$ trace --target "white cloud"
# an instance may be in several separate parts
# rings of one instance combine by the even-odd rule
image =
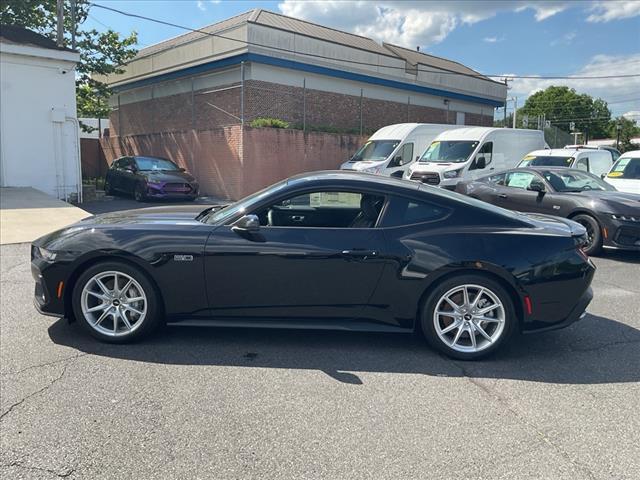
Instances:
[[[428,46],[440,42],[459,25],[476,23],[490,18],[503,11],[533,11],[537,21],[542,21],[571,7],[574,2],[557,0],[551,0],[546,2],[520,1],[506,2],[499,0],[476,1],[460,0],[423,0],[408,2],[400,0],[379,0],[375,2],[360,0],[341,1],[337,0],[312,1],[284,0],[278,7],[284,14],[362,35],[411,48]]]
[[[550,42],[550,46],[564,45],[568,45],[572,44],[577,35],[577,31],[570,31],[565,34],[561,37]]]
[[[206,11],[206,6],[205,6],[203,1],[202,0],[198,0],[196,4],[197,8],[202,11]]]
[[[640,122],[640,110],[632,110],[625,112],[622,116],[630,120]]]
[[[504,36],[499,37],[497,36],[491,36],[489,37],[484,37],[483,40],[484,42],[489,43],[496,43],[500,42],[504,40]]]
[[[640,1],[636,0],[619,1],[617,0],[609,0],[605,1],[599,1],[594,3],[589,10],[592,13],[587,17],[587,21],[592,22],[608,22],[614,20],[629,18],[640,15]]]
[[[518,97],[518,105],[523,105],[527,97],[538,91],[553,85],[566,85],[581,93],[586,93],[611,103],[610,108],[616,116],[630,109],[640,109],[640,77],[629,77],[627,78],[613,78],[604,80],[582,79],[514,79],[510,84],[512,88],[508,95]],[[593,76],[637,74],[640,67],[640,53],[627,55],[595,55],[586,65],[570,75],[577,76]]]

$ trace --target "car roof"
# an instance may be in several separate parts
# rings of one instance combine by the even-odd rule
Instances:
[[[622,154],[621,157],[628,158],[640,158],[640,150],[634,150],[632,151],[628,151]]]
[[[573,156],[580,153],[583,153],[587,155],[605,155],[610,154],[608,151],[595,148],[574,148],[566,147],[564,148],[550,149],[536,150],[529,153],[526,155],[547,156]]]
[[[328,170],[324,171],[309,172],[296,175],[289,178],[287,184],[290,186],[297,186],[310,181],[322,183],[356,183],[358,182],[375,184],[380,186],[393,187],[415,192],[421,183],[396,178],[354,171],[344,170]]]

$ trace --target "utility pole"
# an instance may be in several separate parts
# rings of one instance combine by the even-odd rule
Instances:
[[[57,16],[57,44],[60,48],[64,46],[64,0],[57,0],[57,10],[56,8]]]
[[[72,50],[76,50],[76,0],[70,0],[71,10],[72,23],[71,34],[71,46]]]
[[[513,97],[514,104],[513,123],[513,127],[511,128],[515,129],[516,127],[517,106],[517,97]]]
[[[504,109],[503,115],[504,114],[503,128],[507,128],[507,104],[508,100],[509,99],[505,98]],[[507,77],[506,76],[503,80],[507,90],[508,92],[509,88],[508,82],[511,80]]]
[[[616,149],[620,150],[619,149],[620,138],[620,134],[622,127],[622,126],[620,122],[618,122],[616,126]]]

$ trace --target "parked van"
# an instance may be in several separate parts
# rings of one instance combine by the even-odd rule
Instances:
[[[562,149],[550,149],[533,151],[529,153],[519,162],[518,167],[547,166],[573,168],[583,170],[598,176],[605,174],[610,170],[613,164],[612,154],[608,150],[575,148],[566,148]]]
[[[537,149],[546,147],[543,132],[536,130],[481,127],[468,127],[443,132],[436,137],[417,162],[412,165],[404,178],[419,181],[453,190],[460,180],[466,181],[497,171],[513,168],[532,147]]]
[[[401,178],[404,174],[437,135],[445,131],[461,127],[457,125],[443,124],[431,124],[407,123],[386,126],[375,132],[367,141],[353,156],[350,160],[342,164],[340,170],[354,170]]]
[[[621,155],[621,156],[613,166],[609,172],[604,177],[605,181],[615,187],[618,191],[630,193],[640,194],[640,149],[633,151],[629,151]]]

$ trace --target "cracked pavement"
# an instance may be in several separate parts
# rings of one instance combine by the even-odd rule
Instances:
[[[640,258],[618,252],[596,259],[595,298],[585,319],[565,330],[524,337],[492,359],[481,362],[453,362],[428,349],[419,338],[412,336],[349,333],[173,328],[136,345],[109,345],[97,343],[65,321],[40,316],[33,307],[27,245],[0,246],[0,477],[13,479],[202,478],[322,478],[595,479],[640,479]]]

